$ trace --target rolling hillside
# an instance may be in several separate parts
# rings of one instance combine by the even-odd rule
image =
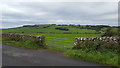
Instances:
[[[98,27],[96,30],[96,27],[89,27],[89,28],[86,26],[71,25],[57,25],[51,24],[53,25],[26,25],[22,27],[13,28],[7,29],[3,29],[3,33],[33,33],[37,34],[35,33],[40,34],[98,34],[101,32],[99,32],[101,28],[98,30]]]

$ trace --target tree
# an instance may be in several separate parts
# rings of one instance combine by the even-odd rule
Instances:
[[[108,36],[109,37],[114,36],[118,36],[118,29],[116,28],[108,27],[105,32],[102,36]]]

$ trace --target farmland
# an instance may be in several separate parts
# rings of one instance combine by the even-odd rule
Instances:
[[[40,33],[53,34],[95,34],[99,33],[98,30],[92,29],[87,29],[83,27],[85,26],[79,26],[83,28],[79,28],[76,26],[71,26],[63,25],[65,26],[61,25],[63,26],[59,25],[35,25],[33,26],[25,26],[16,28],[6,29],[3,30],[4,34],[5,32],[9,33],[7,32],[18,33],[35,33],[42,34]],[[55,29],[57,28],[61,28],[64,30],[59,29]],[[69,29],[67,31],[64,29]]]
[[[3,29],[2,32],[5,33],[12,33],[21,34],[32,35],[36,35],[45,36],[45,41],[48,48],[49,49],[61,51],[66,55],[70,57],[84,60],[95,62],[102,64],[105,64],[114,66],[118,66],[118,56],[116,51],[112,51],[104,50],[104,52],[86,52],[85,50],[81,50],[73,49],[72,48],[74,45],[74,41],[75,37],[99,37],[103,34],[104,34],[107,29],[110,26],[102,26],[104,25],[98,26],[91,26],[75,25],[57,25],[53,24],[51,25],[26,25],[22,27],[13,28],[7,29]],[[15,44],[16,42],[12,43],[14,41],[8,40],[7,40],[3,38],[4,39],[3,41],[5,45],[5,43],[15,45],[17,44]],[[117,28],[115,26],[114,28],[114,32],[117,32]],[[21,44],[17,42],[19,44],[16,45],[20,44],[19,45]],[[112,60],[109,60],[110,59]]]
[[[14,33],[23,34],[32,35],[36,35],[45,36],[46,38],[46,43],[49,47],[50,48],[52,47],[53,50],[53,46],[55,50],[61,50],[62,47],[63,49],[63,43],[65,47],[67,47],[72,48],[73,46],[75,36],[76,37],[100,37],[100,34],[98,34],[99,32],[95,30],[89,29],[82,28],[84,29],[77,28],[77,26],[71,25],[73,26],[63,25],[40,25],[28,26],[29,25],[21,27],[16,28],[6,29],[3,30],[3,33]],[[56,28],[61,28],[68,29],[68,31],[64,30],[54,29]],[[69,41],[67,42],[62,42],[64,41]],[[82,27],[86,27],[84,26],[79,26]],[[54,38],[49,38],[49,37],[53,37]],[[59,39],[56,38],[61,38]],[[67,39],[64,39],[65,38]],[[55,41],[56,40],[58,41]]]

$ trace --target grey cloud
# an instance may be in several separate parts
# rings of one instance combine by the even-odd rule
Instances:
[[[89,3],[81,2],[59,2],[61,3],[55,2],[44,2],[38,3],[20,2],[17,2],[13,3],[7,3],[4,5],[3,6],[3,12],[2,16],[4,20],[3,21],[3,27],[7,27],[7,24],[11,25],[11,27],[19,25],[30,24],[50,24],[55,23],[57,24],[62,23],[67,24],[71,23],[78,24],[104,24],[113,25],[117,25],[118,22],[117,21],[116,14],[117,16],[117,3],[107,2],[87,2]],[[9,22],[9,21],[11,18],[13,22]]]

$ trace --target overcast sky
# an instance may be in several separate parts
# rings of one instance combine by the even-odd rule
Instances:
[[[116,2],[15,2],[9,3],[10,2],[6,3],[0,3],[0,9],[2,6],[2,15],[0,15],[1,16],[2,16],[0,20],[2,21],[2,28],[7,28],[16,27],[24,25],[35,24],[72,24],[89,25],[109,25],[113,26],[118,25],[118,3]]]

